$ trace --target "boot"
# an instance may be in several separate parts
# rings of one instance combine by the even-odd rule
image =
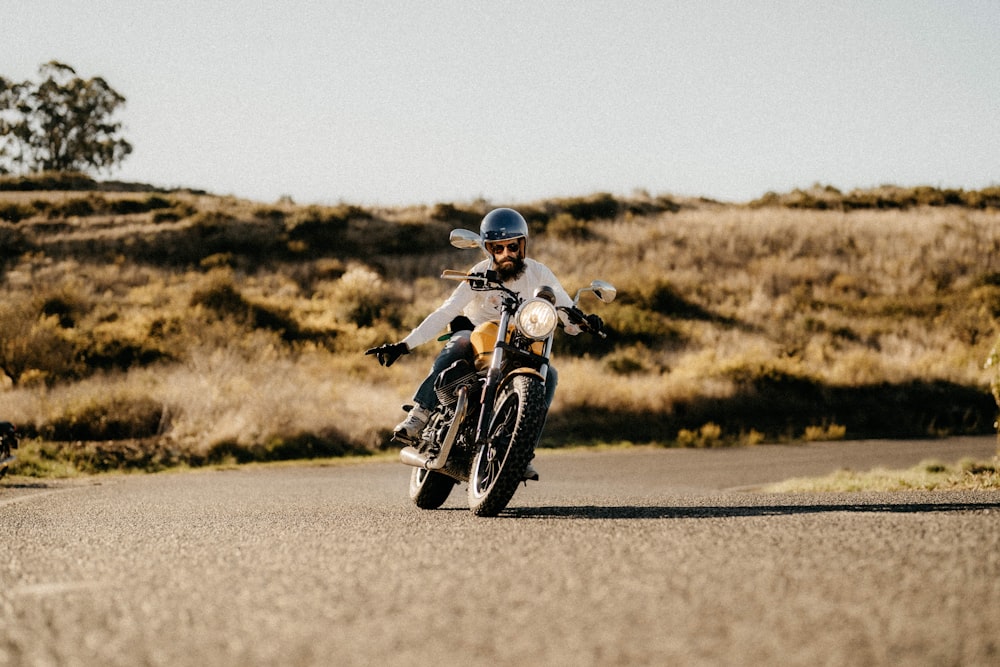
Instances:
[[[418,404],[412,408],[405,419],[394,428],[394,438],[406,442],[414,442],[418,440],[423,429],[426,425],[430,416],[430,412]]]

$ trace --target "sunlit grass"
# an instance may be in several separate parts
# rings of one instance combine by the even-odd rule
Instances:
[[[882,468],[866,471],[841,470],[819,478],[796,478],[763,487],[764,492],[785,493],[847,492],[878,491],[887,492],[921,490],[925,491],[948,490],[1000,490],[1000,456],[988,461],[963,460],[955,464],[947,464],[937,461],[925,461],[911,468],[903,470],[891,470]]]

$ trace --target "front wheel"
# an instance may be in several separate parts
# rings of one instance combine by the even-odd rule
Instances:
[[[515,376],[502,392],[495,408],[485,444],[477,453],[471,467],[468,492],[469,505],[474,514],[481,516],[495,516],[506,507],[523,478],[523,474],[533,455],[535,446],[545,421],[547,406],[544,384],[539,378],[527,375]]]
[[[419,468],[414,468],[411,473],[409,487],[409,494],[411,499],[420,509],[437,509],[446,501],[456,483],[454,479],[440,473]]]

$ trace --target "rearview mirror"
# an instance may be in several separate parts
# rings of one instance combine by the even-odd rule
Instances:
[[[453,229],[450,234],[449,239],[452,246],[462,249],[482,249],[483,246],[479,235],[469,230],[463,229]]]
[[[589,287],[581,288],[577,293],[573,301],[575,307],[578,303],[581,295],[585,292],[592,292],[600,300],[605,303],[609,303],[613,301],[617,294],[616,288],[611,284],[601,280],[593,280]]]
[[[617,289],[611,284],[601,280],[594,280],[591,284],[591,289],[598,299],[605,303],[611,303],[616,297],[617,293]]]

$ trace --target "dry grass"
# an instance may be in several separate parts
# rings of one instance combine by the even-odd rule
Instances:
[[[364,348],[403,336],[453,288],[436,277],[442,267],[466,268],[479,258],[444,247],[448,228],[471,226],[488,204],[363,211],[346,205],[326,208],[260,204],[191,193],[12,193],[0,193],[0,205],[13,202],[34,212],[15,223],[1,223],[0,362],[8,377],[0,398],[0,414],[44,438],[64,432],[111,438],[115,432],[204,459],[219,451],[249,451],[259,458],[301,440],[360,451],[378,448],[431,361],[432,345],[384,370],[362,355]],[[589,299],[581,305],[602,315],[613,331],[610,341],[562,340],[556,352],[560,383],[546,445],[612,436],[626,424],[628,439],[706,446],[791,438],[830,439],[867,435],[985,432],[996,413],[982,403],[988,382],[982,367],[1000,330],[1000,211],[953,207],[843,211],[733,206],[661,199],[624,202],[597,196],[594,200],[538,202],[521,206],[542,232],[533,233],[529,252],[553,268],[571,292],[598,276],[619,286],[620,299],[607,307]],[[132,427],[114,422],[111,411],[136,415]],[[83,428],[79,419],[108,421],[104,428]],[[878,425],[873,413],[901,423]],[[599,217],[615,204],[613,219]]]
[[[906,470],[889,470],[880,468],[865,472],[841,470],[821,478],[798,478],[767,486],[763,490],[769,492],[786,493],[847,492],[878,491],[887,492],[921,490],[925,491],[944,490],[1000,490],[1000,456],[985,462],[964,459],[956,464],[945,464],[938,461],[926,461]]]

